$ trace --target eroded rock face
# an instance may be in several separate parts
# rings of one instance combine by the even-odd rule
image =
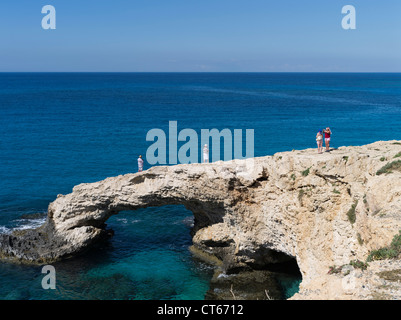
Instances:
[[[401,173],[395,170],[391,173],[379,175],[375,173],[401,151],[401,145],[395,141],[386,141],[358,147],[341,147],[328,153],[318,154],[315,149],[278,153],[273,156],[213,163],[154,167],[143,172],[112,177],[99,182],[75,186],[71,194],[61,195],[49,205],[47,222],[41,228],[20,234],[2,235],[0,241],[2,257],[12,257],[28,261],[51,261],[61,259],[80,252],[105,235],[104,224],[110,216],[124,210],[134,210],[139,208],[172,204],[182,204],[194,214],[195,220],[192,232],[194,245],[199,249],[210,253],[222,260],[227,272],[243,268],[261,268],[269,263],[281,262],[290,257],[295,257],[303,277],[299,297],[311,287],[316,279],[324,277],[332,265],[343,265],[354,259],[365,259],[370,250],[388,245],[401,228]]]

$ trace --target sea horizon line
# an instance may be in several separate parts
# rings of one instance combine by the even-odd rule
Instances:
[[[54,74],[59,73],[87,73],[118,74],[183,74],[247,74],[401,74],[401,71],[390,72],[386,71],[321,71],[0,71],[0,74],[25,73],[29,73],[46,74],[50,73]]]

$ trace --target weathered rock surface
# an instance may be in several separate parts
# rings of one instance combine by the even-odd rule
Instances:
[[[269,271],[261,270],[257,270],[250,272],[243,272],[233,275],[229,275],[216,273],[212,278],[210,287],[205,297],[206,300],[276,300],[281,299],[281,292],[280,287],[275,278]]]
[[[292,257],[296,259],[303,278],[300,291],[294,298],[302,299],[317,298],[349,298],[354,294],[348,285],[333,285],[339,281],[337,275],[327,275],[330,266],[346,264],[355,259],[364,260],[371,250],[388,245],[401,228],[401,173],[394,169],[392,173],[379,175],[375,173],[386,164],[393,161],[394,156],[401,151],[401,142],[388,141],[355,147],[341,147],[328,153],[319,154],[313,149],[278,153],[272,156],[222,162],[155,167],[140,173],[122,175],[94,183],[77,185],[70,194],[60,195],[49,205],[47,221],[42,227],[17,234],[0,236],[0,248],[2,256],[33,262],[53,261],[73,255],[86,249],[106,235],[105,223],[109,217],[123,210],[133,210],[145,207],[172,204],[182,204],[194,214],[194,227],[192,231],[194,246],[217,257],[221,260],[227,274],[246,269],[262,269],[269,263],[281,262]],[[368,297],[366,293],[357,297]]]

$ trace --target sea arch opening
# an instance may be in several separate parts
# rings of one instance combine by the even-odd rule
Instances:
[[[195,300],[204,299],[214,272],[214,266],[208,264],[194,256],[190,250],[192,243],[191,231],[194,226],[194,214],[183,205],[162,205],[164,206],[151,207],[120,211],[107,220],[107,230],[113,230],[113,236],[108,240],[99,254],[106,254],[105,262],[102,267],[102,276],[106,278],[116,277],[119,273],[124,279],[124,283],[133,283],[132,287],[131,298],[147,300]]]
[[[194,247],[192,239],[195,225],[195,214],[184,205],[169,204],[155,207],[140,208],[133,210],[123,210],[112,216],[107,221],[107,228],[113,229],[113,237],[109,241],[114,269],[119,264],[124,275],[129,281],[134,281],[141,289],[142,299],[230,299],[234,298],[255,300],[260,299],[287,299],[297,292],[302,278],[296,259],[281,252],[267,249],[268,253],[264,252],[258,252],[262,257],[265,253],[270,263],[255,265],[251,265],[252,269],[237,270],[237,272],[225,275],[224,266],[213,261],[210,256],[202,256],[190,249]],[[277,258],[275,263],[271,263],[272,255]],[[234,291],[231,290],[234,285]]]

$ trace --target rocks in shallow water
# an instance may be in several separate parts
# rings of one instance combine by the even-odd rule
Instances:
[[[4,260],[38,264],[49,263],[76,255],[90,248],[90,241],[97,242],[100,238],[105,239],[109,232],[104,230],[86,226],[75,230],[74,236],[79,237],[83,237],[85,241],[72,242],[54,231],[54,224],[50,221],[46,221],[40,228],[33,229],[14,230],[11,234],[0,234],[0,258]],[[94,233],[95,237],[88,237],[85,233]]]
[[[47,214],[48,213],[28,213],[20,216],[20,219],[33,220],[46,218]]]
[[[281,288],[273,272],[262,270],[256,270],[254,271],[244,271],[237,274],[226,275],[225,273],[216,272],[211,281],[210,288],[206,294],[205,299],[214,300],[276,300],[282,298]]]
[[[117,273],[109,276],[90,277],[86,279],[83,279],[83,287],[85,287],[83,294],[87,297],[92,300],[105,300],[110,299],[110,295],[112,299],[119,300],[123,299],[125,300],[130,299],[134,299],[136,295],[137,290],[135,282],[131,280],[128,276],[123,274]]]
[[[9,234],[0,234],[0,245],[1,255],[3,259],[33,262],[43,262],[50,258],[47,254],[52,245],[59,245],[56,239],[53,239],[53,232],[49,231],[49,226],[46,224],[41,227],[36,229],[31,229],[17,230]]]

